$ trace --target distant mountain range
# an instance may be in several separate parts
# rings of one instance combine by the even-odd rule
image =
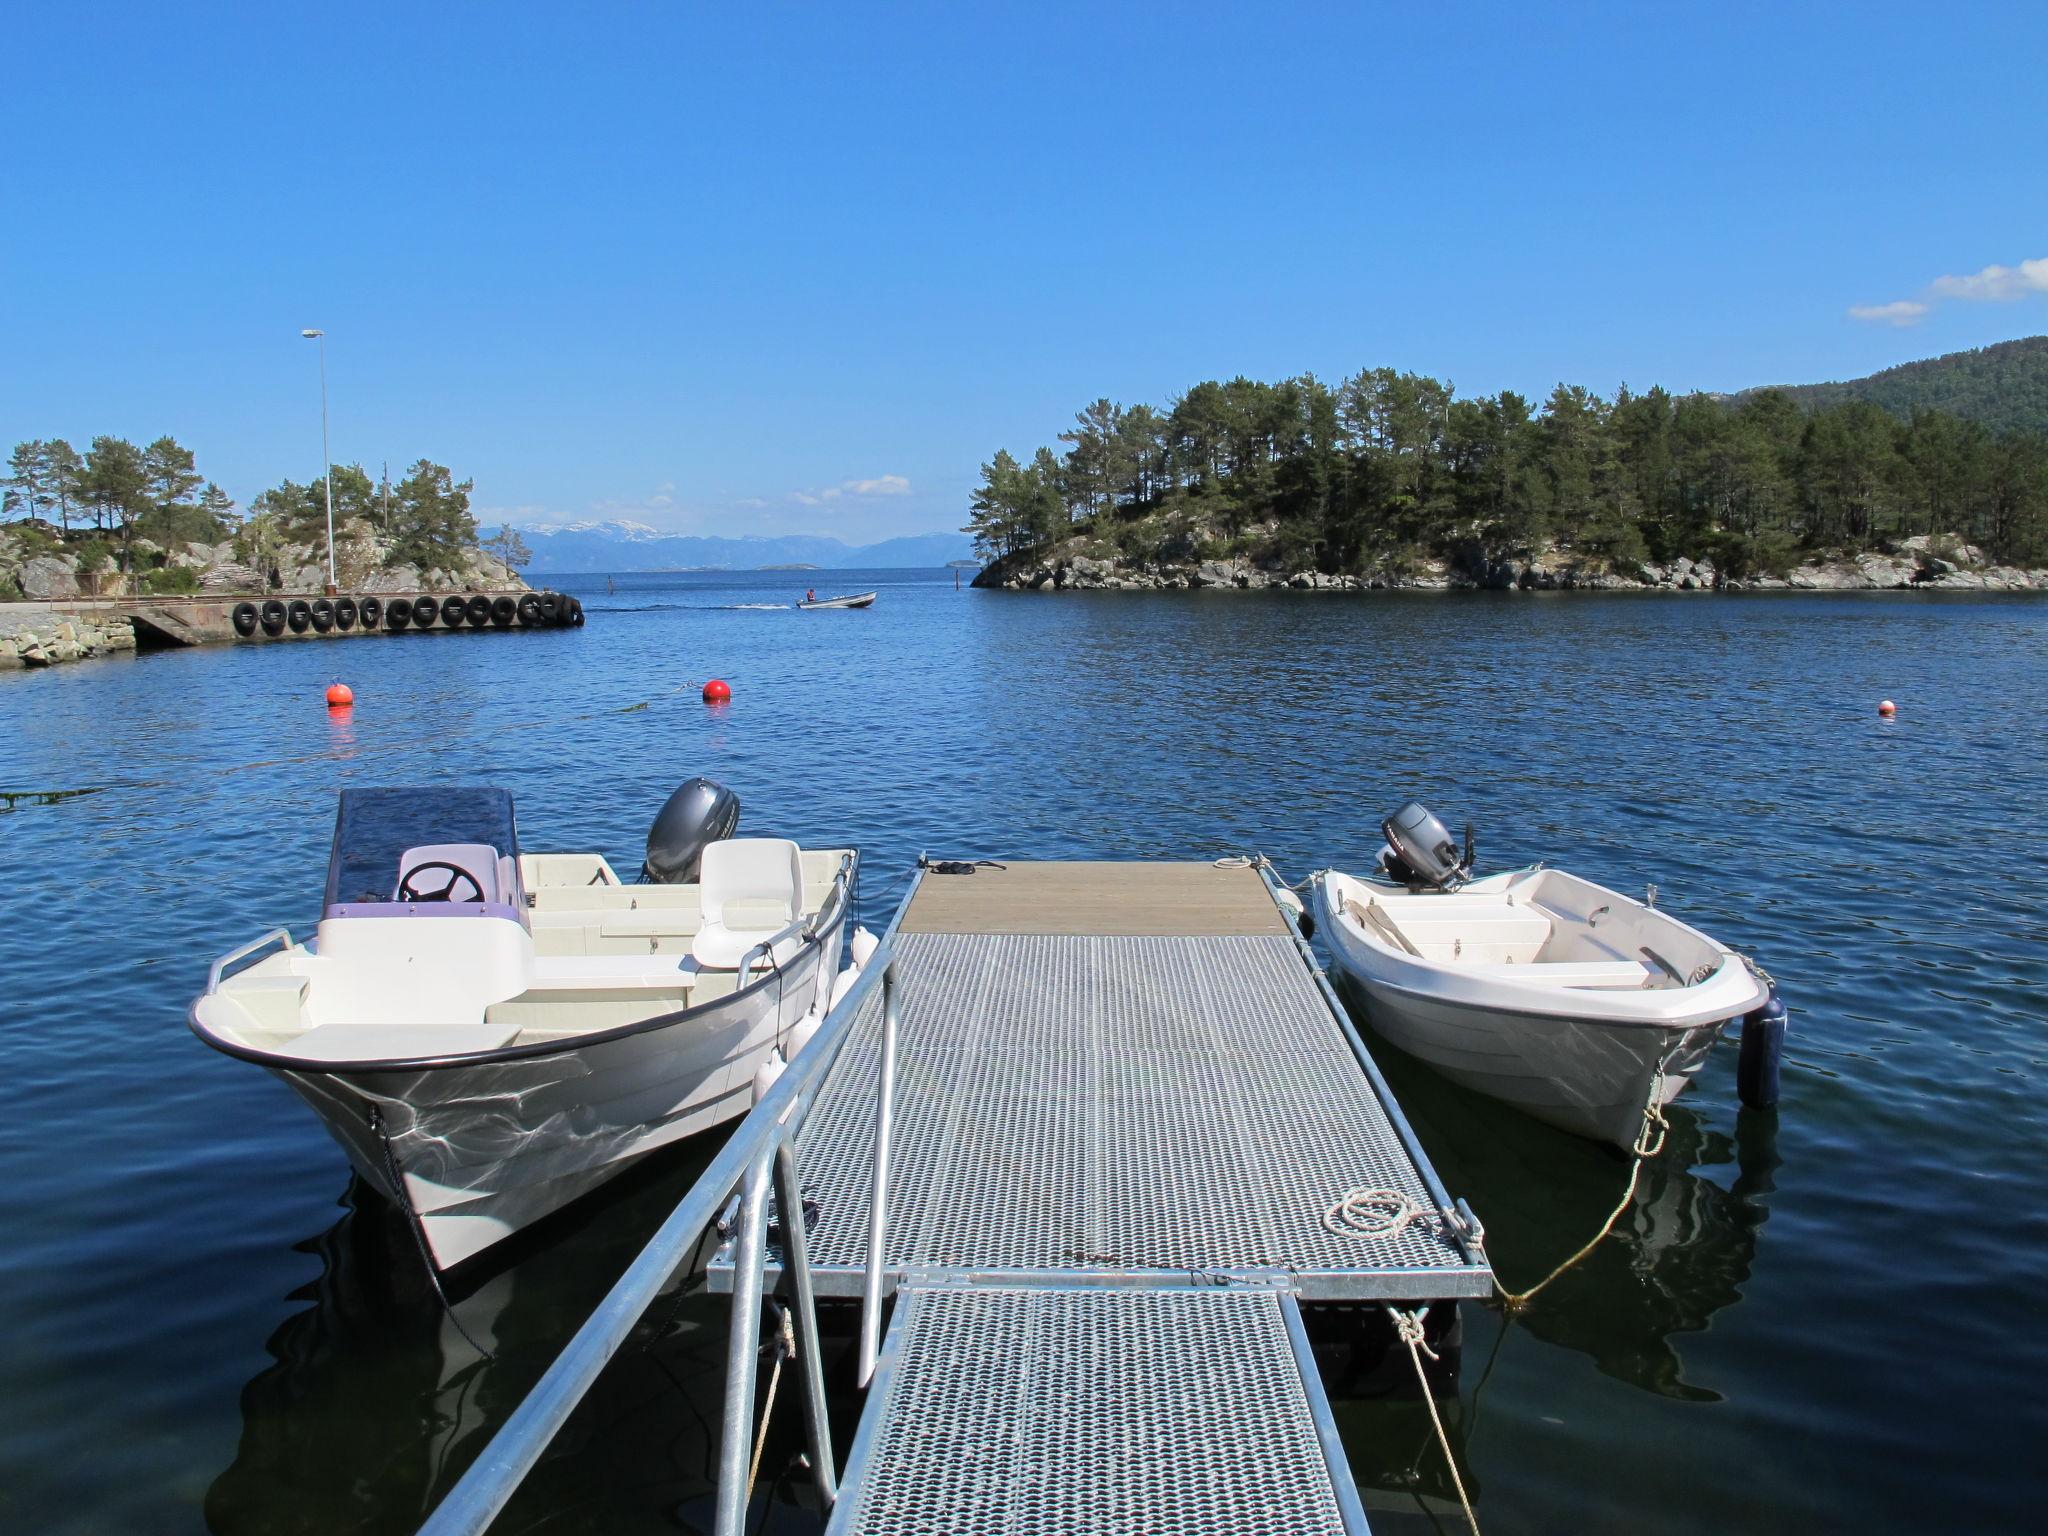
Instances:
[[[631,521],[585,522],[515,527],[534,554],[528,574],[601,573],[712,568],[751,570],[770,566],[834,568],[932,568],[972,556],[972,542],[965,533],[936,533],[900,537],[858,547],[829,536],[717,537],[674,535]]]
[[[1915,409],[1936,409],[1979,422],[1997,432],[2048,432],[2048,336],[2035,336],[1895,366],[1862,378],[1840,382],[1777,386],[1808,409],[1833,406],[1856,400],[1868,401],[1901,419],[1910,418]],[[1738,400],[1759,391],[1749,389],[1734,397]]]

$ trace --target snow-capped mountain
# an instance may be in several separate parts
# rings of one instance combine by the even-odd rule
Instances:
[[[816,535],[724,537],[673,535],[636,522],[581,520],[514,526],[534,553],[528,574],[595,573],[706,568],[753,569],[773,565],[809,565],[824,568],[933,568],[973,557],[971,540],[963,533],[936,533],[895,538],[858,547],[833,537]],[[486,537],[498,531],[493,526],[481,530]]]

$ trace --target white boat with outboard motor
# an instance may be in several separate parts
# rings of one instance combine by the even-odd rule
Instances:
[[[1569,1131],[1627,1149],[1636,1146],[1647,1121],[1686,1088],[1729,1021],[1745,1021],[1738,1081],[1745,1104],[1775,1104],[1785,1013],[1768,978],[1737,953],[1655,907],[1561,870],[1536,866],[1474,879],[1471,829],[1461,854],[1440,820],[1413,802],[1381,823],[1387,844],[1375,879],[1324,870],[1312,876],[1314,912],[1341,971],[1365,994],[1368,1022],[1388,1041],[1455,1081]]]
[[[863,593],[844,595],[823,599],[806,598],[795,605],[799,610],[862,609],[872,606],[877,599],[878,593],[873,591]]]
[[[210,1046],[273,1071],[308,1102],[368,1183],[405,1210],[435,1268],[453,1267],[571,1201],[649,1151],[745,1114],[762,1079],[799,1051],[854,973],[840,971],[843,946],[862,959],[874,941],[861,933],[844,946],[859,855],[854,848],[807,850],[784,838],[736,837],[740,802],[724,786],[694,778],[673,794],[650,830],[640,881],[628,885],[599,853],[522,853],[509,792],[483,788],[360,789],[341,792],[318,932],[302,943],[280,928],[216,960],[189,1023]]]

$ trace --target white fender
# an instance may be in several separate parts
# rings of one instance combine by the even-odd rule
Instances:
[[[756,1107],[760,1104],[786,1069],[786,1064],[779,1050],[770,1053],[757,1069],[753,1079],[752,1102]]]
[[[863,926],[856,925],[850,944],[850,952],[854,968],[858,969],[865,966],[879,947],[879,939]]]
[[[1298,920],[1304,912],[1304,905],[1299,895],[1291,890],[1281,887],[1274,892],[1274,898],[1278,904],[1292,916]]]
[[[787,1052],[789,1059],[793,1060],[800,1055],[821,1026],[822,1021],[817,1015],[807,1014],[792,1027],[788,1035]]]
[[[827,1009],[828,1013],[840,1003],[860,978],[861,972],[860,967],[855,966],[842,972],[835,980]]]

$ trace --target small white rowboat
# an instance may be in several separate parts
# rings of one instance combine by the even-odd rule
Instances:
[[[1642,1131],[1647,1106],[1669,1104],[1693,1079],[1725,1025],[1775,1003],[1769,983],[1738,954],[1654,907],[1560,870],[1537,867],[1466,881],[1436,820],[1412,806],[1387,822],[1397,880],[1322,871],[1313,877],[1314,912],[1341,969],[1365,994],[1369,1022],[1385,1039],[1453,1080],[1573,1133],[1630,1149]],[[1398,825],[1420,811],[1449,867],[1400,860],[1414,851]],[[1776,1099],[1776,1055],[1768,1063],[1768,1103]],[[1749,1063],[1745,1058],[1744,1095],[1750,1100]]]

